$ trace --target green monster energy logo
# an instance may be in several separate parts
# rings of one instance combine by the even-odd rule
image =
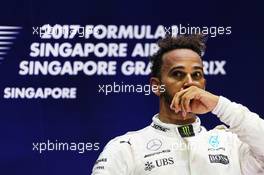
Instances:
[[[191,125],[183,125],[185,126],[178,127],[178,130],[181,136],[183,137],[187,137],[194,136],[195,135],[193,130],[193,126]]]

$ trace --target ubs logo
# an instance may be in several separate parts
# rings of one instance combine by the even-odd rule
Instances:
[[[168,157],[170,158],[164,158],[156,160],[155,161],[154,163],[150,161],[148,161],[145,163],[145,167],[144,170],[146,171],[150,171],[155,168],[158,167],[160,167],[174,164],[174,161],[172,157]]]
[[[150,140],[147,144],[147,148],[146,146],[147,149],[152,151],[156,151],[161,148],[162,144],[162,142],[158,139],[154,139]]]
[[[165,158],[154,161],[156,162],[156,166],[159,167],[173,164],[174,162],[173,158],[171,157],[167,158]]]

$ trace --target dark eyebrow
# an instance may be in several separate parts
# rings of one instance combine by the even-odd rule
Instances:
[[[195,70],[199,69],[203,71],[203,67],[201,66],[194,66],[193,69]]]
[[[183,70],[184,68],[184,66],[176,66],[172,68],[169,72],[169,74],[173,72],[173,71],[178,69]]]
[[[178,69],[182,70],[186,67],[182,66],[176,66],[172,68],[169,72],[169,73],[173,72],[173,71]],[[201,66],[194,66],[193,69],[196,70],[202,70],[203,72],[203,67]]]

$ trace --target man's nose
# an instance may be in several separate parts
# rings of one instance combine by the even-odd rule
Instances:
[[[191,86],[197,86],[197,85],[193,80],[191,75],[189,74],[188,73],[185,79],[185,83],[184,81],[183,88],[185,89]]]

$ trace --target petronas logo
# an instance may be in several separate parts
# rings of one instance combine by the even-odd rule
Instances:
[[[191,125],[183,125],[185,126],[178,127],[178,130],[181,136],[183,137],[187,137],[194,136],[195,135],[193,130],[193,126]]]

